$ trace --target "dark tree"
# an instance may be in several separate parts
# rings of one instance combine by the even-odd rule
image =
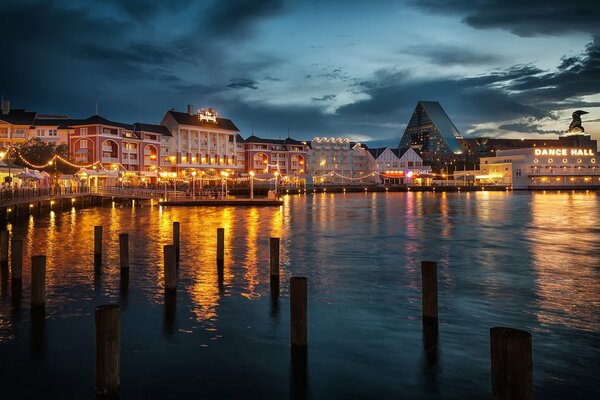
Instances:
[[[15,145],[11,152],[12,153],[11,160],[16,164],[25,167],[32,167],[21,159],[23,158],[30,163],[36,165],[46,165],[56,154],[67,160],[69,159],[69,150],[67,144],[56,144],[53,142],[47,142],[37,138],[32,138],[22,143]],[[62,174],[74,174],[78,169],[70,166],[56,159],[52,164],[44,167],[43,170],[51,174],[57,173]]]

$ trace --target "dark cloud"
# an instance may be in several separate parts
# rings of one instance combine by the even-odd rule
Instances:
[[[483,29],[498,28],[506,30],[520,36],[549,35],[556,35],[571,32],[583,32],[595,34],[600,33],[600,2],[596,0],[578,0],[574,1],[552,0],[480,0],[476,1],[466,0],[416,0],[411,3],[417,8],[430,13],[446,15],[451,14],[462,16],[463,22],[475,28]]]
[[[227,85],[228,88],[237,89],[254,89],[254,90],[258,89],[258,85],[256,81],[252,79],[239,79],[233,81]]]
[[[563,132],[556,130],[544,130],[539,124],[531,123],[511,123],[509,124],[503,124],[498,127],[499,129],[514,132],[528,133],[543,134],[559,134]]]
[[[284,11],[285,0],[263,0],[259,1],[251,0],[213,0],[208,9],[201,12],[201,16],[210,32],[216,35],[228,37],[232,36],[236,37],[240,37],[247,34],[255,25],[255,24],[263,19],[277,15]]]
[[[328,102],[333,100],[338,96],[334,94],[328,94],[320,97],[315,97],[311,98],[311,101],[314,102]]]
[[[427,59],[431,63],[442,66],[449,65],[486,65],[501,61],[502,57],[495,54],[487,53],[479,53],[464,47],[443,45],[420,45],[407,47],[401,51],[404,53],[414,55]]]

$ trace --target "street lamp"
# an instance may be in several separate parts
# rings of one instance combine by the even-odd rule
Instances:
[[[191,174],[192,176],[192,199],[195,199],[195,177],[197,173],[196,169],[195,171],[194,169]]]
[[[278,197],[278,180],[279,172],[277,171],[274,172],[275,180],[275,194],[276,200]]]
[[[10,150],[9,146],[6,151],[2,150],[1,152],[0,150],[0,160],[5,160],[5,161],[8,166],[8,176],[6,180],[9,184],[12,183],[11,170],[11,165],[9,157]]]
[[[253,188],[253,181],[255,173],[254,171],[250,171],[249,173],[250,179],[250,198],[252,201],[254,197]]]

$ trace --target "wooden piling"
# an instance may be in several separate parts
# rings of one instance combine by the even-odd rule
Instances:
[[[174,245],[164,245],[164,283],[166,292],[175,292],[176,288],[177,281],[176,260],[176,250]]]
[[[424,322],[428,322],[437,323],[438,317],[438,300],[437,263],[432,261],[421,261],[422,283],[422,316]]]
[[[8,265],[9,247],[9,234],[8,230],[1,230],[0,233],[0,266],[3,267],[7,267]]]
[[[172,234],[173,238],[173,245],[175,246],[176,252],[176,257],[177,263],[180,259],[180,222],[173,222],[173,230]]]
[[[96,306],[95,312],[95,385],[96,395],[100,397],[107,397],[116,396],[120,388],[120,309],[118,305],[114,304]]]
[[[303,277],[292,277],[290,280],[290,310],[291,342],[292,347],[307,347],[307,278]]]
[[[102,226],[95,226],[94,229],[94,261],[96,266],[99,267],[101,263],[102,255]]]
[[[217,261],[219,262],[223,262],[224,260],[224,228],[218,228],[217,231]]]
[[[13,280],[21,280],[22,278],[23,251],[23,241],[19,239],[13,239],[11,242],[11,276]]]
[[[32,308],[39,308],[45,306],[46,273],[46,255],[37,255],[31,257],[31,304]]]
[[[280,270],[279,272],[280,250],[280,238],[270,237],[270,274],[271,278],[275,277],[279,278]]]
[[[119,236],[119,241],[120,263],[120,269],[129,269],[129,237],[128,233],[120,233]]]
[[[495,400],[507,400],[511,399],[526,400],[533,400],[533,379],[532,346],[531,334],[529,332],[513,328],[499,327],[490,328],[491,361],[492,397]]]

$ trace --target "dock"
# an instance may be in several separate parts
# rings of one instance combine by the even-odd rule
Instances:
[[[256,199],[242,198],[227,198],[225,199],[180,199],[163,201],[159,201],[159,205],[164,206],[208,206],[212,207],[219,206],[249,206],[253,207],[262,206],[279,206],[283,205],[283,200],[278,200],[263,198]]]

